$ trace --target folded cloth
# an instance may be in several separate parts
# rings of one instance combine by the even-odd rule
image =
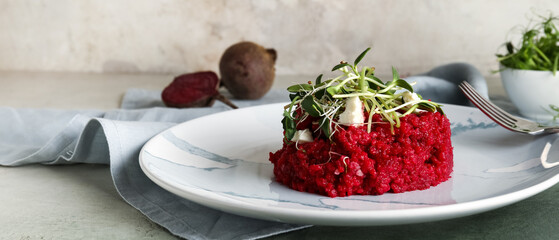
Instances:
[[[107,111],[91,110],[23,109],[0,107],[0,126],[11,126],[7,128],[0,128],[0,166],[16,166],[35,163],[48,164],[88,163],[97,164],[110,164],[111,173],[116,188],[125,201],[140,211],[153,221],[167,229],[177,236],[190,239],[252,239],[264,237],[308,227],[308,225],[297,225],[258,220],[226,213],[199,205],[179,197],[161,188],[149,180],[139,167],[138,156],[141,148],[150,138],[176,124],[209,114],[231,110],[228,106],[218,102],[211,107],[184,109],[165,108],[160,99],[161,91],[151,91],[139,89],[130,89],[125,95],[120,109]],[[486,89],[485,81],[472,66],[461,64],[438,68],[424,75],[407,78],[418,82],[418,90],[424,97],[443,102],[464,103],[455,101],[456,95],[460,95],[456,87],[449,87],[449,83],[456,83],[462,79],[466,79],[481,90]],[[289,101],[285,90],[272,90],[260,100],[233,101],[237,106],[241,107]]]
[[[258,238],[307,227],[303,226],[253,219],[226,213],[199,205],[179,197],[159,187],[146,177],[139,166],[138,157],[141,147],[153,136],[176,124],[208,114],[226,111],[232,109],[222,104],[216,104],[210,108],[177,109],[157,107],[141,109],[122,109],[103,112],[94,110],[72,111],[49,109],[26,109],[0,108],[0,125],[11,128],[0,128],[0,164],[6,166],[16,166],[33,163],[52,164],[84,163],[103,164],[110,164],[111,173],[116,189],[125,201],[140,211],[153,221],[168,229],[172,234],[189,239],[245,239]],[[160,92],[135,89],[127,92],[123,104],[128,106],[138,103],[144,104],[157,96],[160,96]],[[252,103],[258,104],[288,101],[287,95],[282,99],[275,98],[281,91],[272,91],[260,101],[235,101],[237,105],[248,106]]]
[[[452,63],[437,67],[428,72],[406,78],[404,79],[409,82],[415,82],[414,91],[420,93],[424,99],[430,99],[435,102],[446,103],[461,105],[471,105],[468,99],[459,90],[458,86],[461,82],[465,81],[469,83],[483,96],[489,100],[487,84],[482,74],[472,65],[465,63]]]

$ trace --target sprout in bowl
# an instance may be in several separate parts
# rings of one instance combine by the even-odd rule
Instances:
[[[554,121],[559,120],[559,76],[557,73],[559,62],[559,32],[557,28],[559,18],[551,15],[547,17],[540,16],[540,21],[535,25],[527,28],[523,31],[520,43],[516,47],[510,42],[506,42],[507,55],[497,54],[501,67],[500,72],[501,78],[505,89],[512,102],[523,116],[540,121]]]

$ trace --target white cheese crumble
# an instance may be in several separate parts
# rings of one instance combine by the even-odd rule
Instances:
[[[293,142],[313,142],[313,137],[311,131],[307,129],[303,129],[305,130],[297,130],[291,140]]]
[[[418,101],[422,99],[415,93],[407,92],[408,91],[404,92],[402,96],[404,101],[407,102]]]
[[[355,96],[351,97],[346,100],[345,110],[339,115],[339,119],[338,121],[340,124],[349,126],[352,125],[356,125],[363,124],[365,120],[365,117],[363,111],[363,104],[359,97]]]

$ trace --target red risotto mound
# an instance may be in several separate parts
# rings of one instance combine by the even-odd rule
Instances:
[[[423,112],[419,114],[410,114],[400,118],[401,126],[391,129],[390,124],[379,123],[373,124],[370,134],[367,130],[367,126],[359,126],[339,127],[329,140],[323,137],[315,137],[313,142],[297,143],[292,142],[284,143],[282,149],[270,154],[270,160],[274,165],[274,174],[277,181],[293,189],[304,192],[315,193],[332,197],[340,197],[354,195],[379,195],[387,192],[398,193],[409,191],[427,189],[449,179],[453,168],[453,148],[451,144],[451,133],[449,120],[442,114],[437,112]],[[372,122],[382,122],[380,116],[375,115]]]

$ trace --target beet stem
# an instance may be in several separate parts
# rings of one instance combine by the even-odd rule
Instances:
[[[239,108],[226,97],[221,94],[219,94],[216,96],[216,100],[218,100],[229,106],[234,109],[238,109]]]

